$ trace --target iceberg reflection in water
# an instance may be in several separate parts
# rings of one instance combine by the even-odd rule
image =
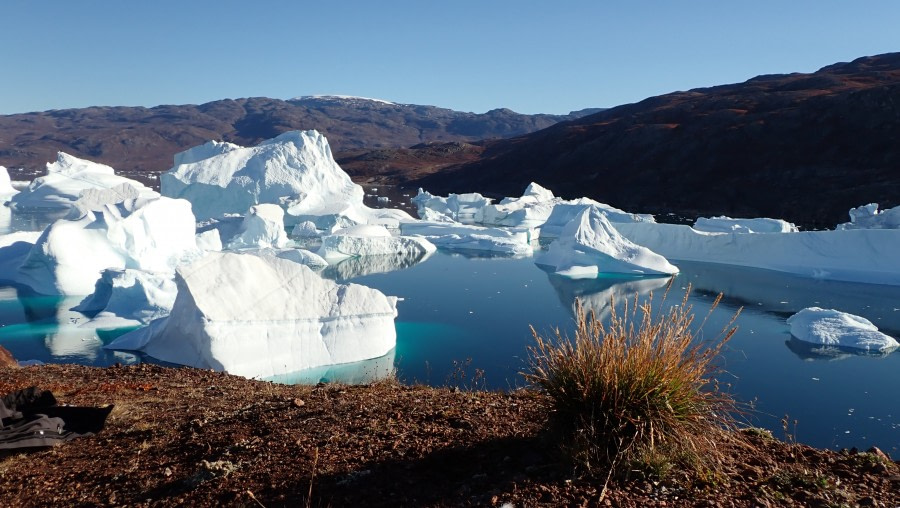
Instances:
[[[396,347],[382,357],[351,363],[317,367],[296,372],[277,375],[266,378],[263,380],[285,384],[315,384],[321,382],[331,382],[347,384],[367,384],[392,378],[395,374]]]
[[[406,252],[398,255],[376,255],[353,257],[349,258],[327,267],[321,272],[321,276],[340,282],[359,277],[375,274],[387,273],[408,268],[424,261],[430,257],[432,253],[428,252]]]

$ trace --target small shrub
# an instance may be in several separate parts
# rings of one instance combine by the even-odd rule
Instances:
[[[576,303],[576,328],[574,341],[562,336],[558,329],[550,339],[542,338],[532,327],[535,343],[530,349],[530,373],[525,377],[549,395],[552,411],[549,420],[553,429],[561,434],[563,448],[576,463],[590,472],[598,467],[609,468],[610,474],[628,472],[637,464],[650,465],[663,463],[662,458],[687,470],[710,466],[710,459],[717,459],[719,446],[735,427],[736,404],[729,395],[720,391],[713,377],[718,370],[715,360],[737,328],[731,328],[740,310],[717,337],[710,341],[700,341],[691,330],[694,316],[688,303],[689,287],[682,301],[665,313],[654,315],[651,305],[652,295],[639,305],[637,298],[619,314],[611,301],[612,317],[606,326]],[[716,308],[722,298],[719,294],[710,312]]]

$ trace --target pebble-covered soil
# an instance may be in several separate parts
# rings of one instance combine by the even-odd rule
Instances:
[[[285,386],[196,369],[172,369],[149,365],[103,368],[63,365],[22,368],[0,367],[0,394],[34,385],[52,391],[60,403],[85,406],[115,405],[102,432],[48,449],[0,454],[0,499],[3,506],[185,505],[194,506],[540,506],[900,506],[900,466],[879,452],[827,451],[782,442],[759,432],[745,432],[749,446],[728,449],[724,473],[697,480],[675,471],[660,479],[615,480],[604,493],[602,479],[578,476],[560,457],[542,429],[547,418],[546,399],[532,391],[499,392],[467,391],[383,383],[367,386]]]

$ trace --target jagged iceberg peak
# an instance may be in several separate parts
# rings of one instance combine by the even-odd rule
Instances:
[[[21,192],[12,197],[10,204],[17,209],[57,209],[78,208],[89,210],[98,209],[105,204],[118,202],[137,197],[144,199],[157,198],[159,194],[137,181],[116,175],[114,169],[109,166],[78,158],[60,151],[56,162],[47,164],[47,175],[35,179]]]
[[[362,207],[363,189],[354,183],[334,160],[327,139],[315,130],[285,132],[277,137],[248,148],[222,143],[206,144],[176,155],[174,168],[161,175],[161,191],[164,196],[184,198],[191,202],[198,220],[220,217],[227,213],[243,213],[252,206],[262,203],[281,204],[291,215],[323,215],[340,212],[348,208]]]
[[[601,273],[611,273],[637,275],[666,275],[679,273],[678,268],[672,265],[662,256],[644,247],[633,243],[621,235],[610,222],[602,209],[596,206],[590,206],[581,212],[564,227],[558,239],[553,242],[546,253],[536,260],[537,264],[553,267],[558,274],[574,278],[592,278]]]

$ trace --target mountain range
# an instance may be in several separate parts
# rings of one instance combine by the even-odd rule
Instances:
[[[520,137],[486,142],[468,161],[442,168],[439,172],[414,178],[413,183],[434,192],[480,191],[497,195],[518,196],[530,181],[536,181],[565,197],[588,196],[630,211],[689,216],[726,214],[736,217],[768,216],[787,219],[807,227],[826,227],[848,220],[848,209],[875,201],[885,208],[900,205],[900,52],[829,65],[815,72],[759,76],[742,83],[672,93],[613,108]]]
[[[75,156],[110,165],[125,174],[165,171],[171,167],[174,153],[213,140],[223,140],[246,146],[255,144],[289,130],[317,129],[326,136],[339,159],[343,152],[409,146],[425,142],[446,142],[469,141],[515,136],[543,129],[561,121],[574,119],[600,110],[588,109],[564,115],[524,115],[505,109],[495,109],[482,114],[462,112],[431,106],[393,103],[381,100],[342,96],[309,96],[286,100],[266,98],[226,99],[199,105],[166,105],[154,107],[96,107],[38,112],[0,116],[0,164],[14,172],[23,167],[27,174],[42,173],[46,162],[56,160],[56,151],[64,151]]]

